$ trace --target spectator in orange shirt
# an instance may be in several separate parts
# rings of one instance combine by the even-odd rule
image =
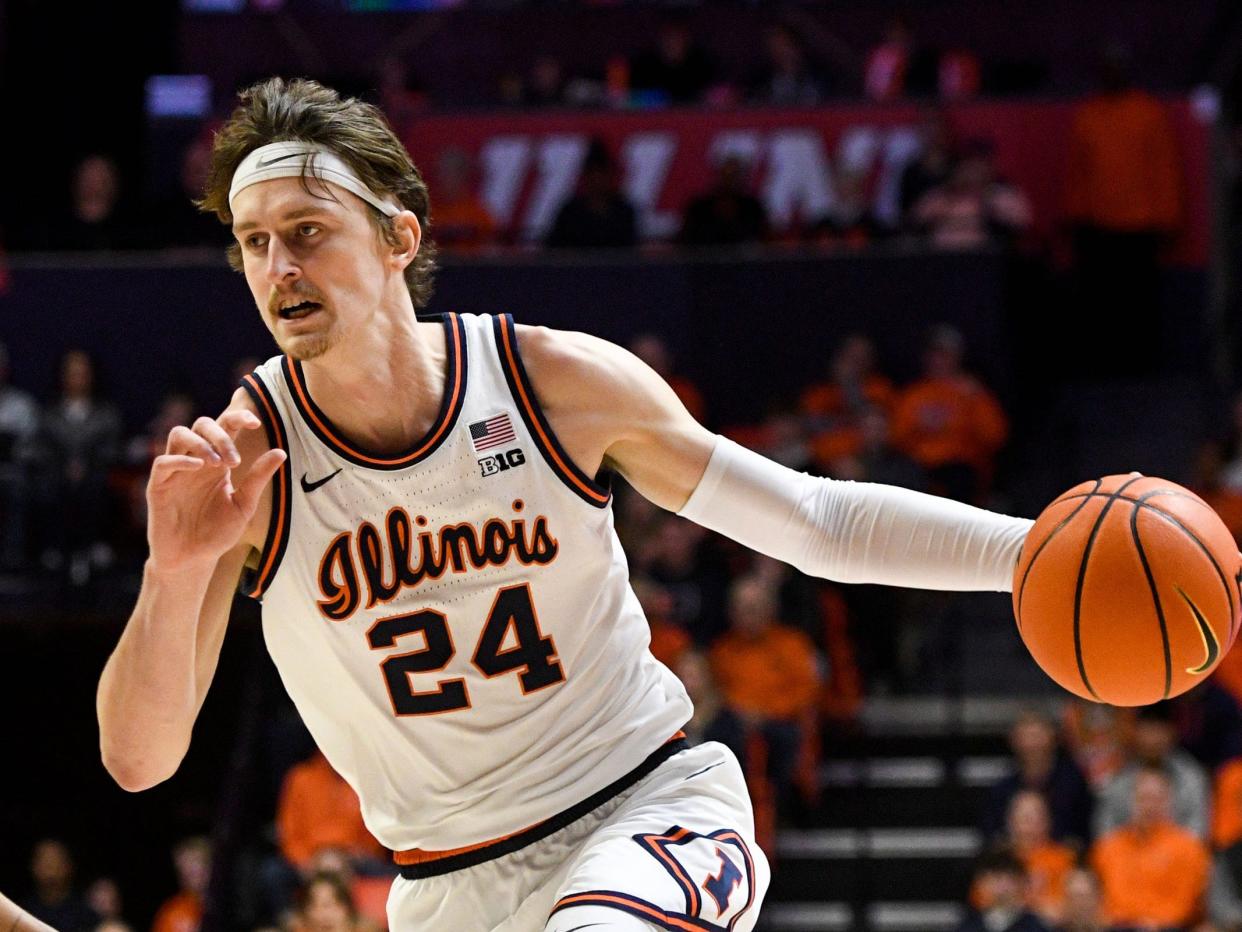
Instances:
[[[927,470],[932,491],[963,501],[981,503],[989,489],[993,468],[993,459],[1006,440],[1008,433],[1007,418],[995,396],[978,380],[964,371],[962,364],[965,347],[961,334],[951,327],[941,326],[933,330],[924,355],[924,377],[906,388],[899,396],[892,422],[892,439],[895,446]]]
[[[282,921],[286,918],[296,890],[302,879],[316,869],[316,855],[327,849],[340,850],[349,860],[351,868],[361,873],[387,871],[387,865],[380,859],[384,850],[367,831],[362,820],[358,798],[350,786],[334,770],[320,751],[316,750],[308,759],[292,767],[286,775],[277,804],[276,825],[281,855],[268,859],[261,868],[263,886],[267,895],[267,909],[272,918]]]
[[[1212,675],[1212,681],[1226,691],[1238,704],[1242,706],[1242,651],[1228,650]]]
[[[1242,843],[1242,758],[1236,758],[1223,765],[1216,774],[1212,815],[1212,843],[1218,853],[1209,901],[1213,908],[1213,919],[1230,928],[1236,928],[1241,922],[1223,922],[1223,918],[1238,920],[1242,915]]]
[[[1170,817],[1171,787],[1168,776],[1159,768],[1145,767],[1135,779],[1132,819],[1129,824],[1106,835],[1097,842],[1091,854],[1092,865],[1100,877],[1104,895],[1105,914],[1113,925],[1136,927],[1179,928],[1189,926],[1202,915],[1209,877],[1210,861],[1207,848],[1193,833],[1175,824]]]
[[[1161,341],[1150,336],[1159,332],[1161,316],[1158,256],[1162,243],[1177,229],[1182,213],[1181,159],[1164,104],[1133,84],[1129,53],[1114,45],[1103,55],[1100,92],[1080,105],[1074,115],[1069,144],[1066,198],[1067,217],[1074,226],[1074,254],[1079,295],[1074,322],[1080,347],[1096,347],[1100,339],[1108,339],[1109,353],[1092,353],[1080,362],[1085,374],[1142,375],[1155,369]]]
[[[1053,841],[1050,836],[1051,821],[1048,803],[1040,793],[1027,790],[1019,793],[1012,800],[1008,815],[1008,837],[1014,851],[1025,866],[1028,880],[1026,901],[1028,906],[1047,923],[1054,924],[1063,917],[1065,904],[1065,886],[1068,875],[1077,863],[1077,854],[1073,848]]]
[[[872,407],[861,414],[859,425],[861,445],[856,454],[837,457],[823,464],[824,472],[833,478],[861,482],[876,482],[919,491],[926,490],[927,479],[922,468],[910,458],[896,449],[891,442],[891,429],[888,416],[879,407]]]
[[[437,247],[449,252],[472,253],[496,241],[496,223],[475,190],[473,182],[473,166],[469,155],[461,148],[451,147],[441,152],[437,165],[437,196],[434,208],[434,236]]]
[[[198,932],[203,916],[203,906],[211,869],[211,844],[205,837],[193,837],[182,840],[173,848],[173,860],[179,883],[179,892],[165,901],[157,913],[152,928],[152,932]]]
[[[980,860],[975,870],[971,896],[977,895],[977,912],[967,917],[957,928],[957,932],[1047,932],[1048,927],[1026,906],[1027,879],[1023,863],[1010,849],[1002,847],[988,852]]]
[[[650,651],[655,658],[671,669],[675,669],[682,656],[693,644],[687,629],[676,621],[675,614],[675,602],[672,595],[666,588],[648,579],[636,577],[631,583],[648,621],[651,635]]]
[[[306,869],[316,851],[322,848],[340,848],[357,861],[368,862],[382,856],[384,850],[365,828],[356,794],[317,749],[310,758],[290,769],[285,779],[278,803],[277,826],[282,853],[291,864],[300,869]]]
[[[1007,815],[1007,844],[1021,862],[1026,871],[1025,904],[1046,923],[1053,924],[1060,920],[1064,912],[1066,879],[1077,863],[1077,853],[1073,848],[1053,841],[1050,835],[1051,819],[1048,803],[1042,794],[1033,790],[1022,790],[1012,798]],[[977,882],[972,886],[971,903],[977,909],[983,908],[986,902],[981,884]]]
[[[1235,484],[1225,482],[1225,458],[1221,444],[1209,441],[1200,445],[1195,463],[1195,478],[1190,488],[1204,500],[1221,518],[1242,548],[1242,490]]]
[[[710,654],[712,668],[727,707],[740,718],[749,732],[759,732],[767,744],[769,772],[779,798],[787,798],[803,739],[803,720],[815,707],[820,682],[814,646],[806,634],[777,621],[778,597],[773,585],[758,576],[746,576],[734,582],[729,591],[728,603],[729,631],[716,642]],[[746,748],[734,748],[745,762]]]
[[[832,354],[827,371],[827,379],[807,387],[800,398],[800,409],[807,431],[811,436],[813,458],[817,466],[825,468],[838,458],[856,455],[861,451],[863,444],[861,421],[868,410],[877,408],[886,413],[891,410],[896,397],[896,391],[891,381],[877,370],[875,347],[870,338],[860,333],[847,335]]]
[[[1242,758],[1237,758],[1224,764],[1218,771],[1215,778],[1212,812],[1211,839],[1213,846],[1219,850],[1228,849],[1242,841]]]

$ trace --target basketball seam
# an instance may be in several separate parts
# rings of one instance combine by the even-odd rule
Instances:
[[[1051,530],[1032,556],[1024,572],[1018,594],[1018,601],[1015,618],[1020,633],[1022,630],[1022,623],[1021,612],[1026,583],[1034,566],[1036,561],[1050,541],[1086,506],[1090,497],[1090,492],[1077,507]],[[1101,480],[1096,480],[1093,492],[1100,487]]]
[[[1150,588],[1160,628],[1165,666],[1164,689],[1162,699],[1168,699],[1171,689],[1171,651],[1167,625],[1158,589],[1139,534],[1138,517],[1142,510],[1139,506],[1132,510],[1130,522],[1132,536]]]
[[[1102,701],[1087,677],[1081,642],[1081,610],[1086,571],[1096,538],[1111,506],[1121,495],[1124,490],[1142,477],[1136,477],[1121,486],[1114,492],[1109,495],[1096,519],[1083,553],[1076,586],[1073,619],[1073,631],[1076,661],[1083,684],[1097,701]]]
[[[1148,492],[1139,498],[1133,498],[1115,493],[1097,491],[1101,480],[1096,480],[1096,486],[1089,492],[1067,493],[1050,504],[1056,504],[1069,501],[1077,498],[1102,497],[1116,497],[1121,500],[1138,503],[1153,495],[1167,495],[1185,499],[1212,510],[1210,506],[1199,497],[1189,493],[1168,488],[1160,488]],[[1129,483],[1116,491],[1128,487]]]
[[[1232,640],[1236,619],[1233,588],[1229,586],[1228,578],[1207,545],[1176,515],[1159,508],[1147,500],[1158,495],[1168,495],[1196,502],[1211,510],[1209,506],[1196,497],[1170,489],[1155,489],[1138,498],[1133,498],[1119,494],[1124,486],[1115,493],[1099,493],[1095,491],[1064,496],[1055,503],[1067,502],[1075,498],[1081,498],[1085,501],[1093,497],[1107,497],[1122,500],[1136,505],[1141,509],[1147,509],[1175,525],[1195,543],[1211,563],[1225,591],[1230,612],[1229,623],[1229,636]]]
[[[1149,504],[1147,499],[1162,494],[1173,495],[1179,497],[1187,497],[1173,490],[1154,490],[1142,496],[1138,504],[1174,524],[1196,544],[1211,563],[1225,591],[1229,609],[1229,638],[1233,636],[1236,615],[1233,596],[1234,592],[1222,568],[1211,551],[1195,532],[1186,526],[1179,517]],[[1211,507],[1200,501],[1206,507]]]

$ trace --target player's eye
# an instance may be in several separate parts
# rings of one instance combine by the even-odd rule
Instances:
[[[257,249],[262,247],[266,241],[264,236],[258,234],[254,234],[246,238],[244,242],[245,246],[250,249]]]
[[[321,229],[315,224],[303,224],[298,227],[298,234],[305,237],[315,236]]]

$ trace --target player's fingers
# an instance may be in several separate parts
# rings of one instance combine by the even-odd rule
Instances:
[[[208,441],[224,463],[230,466],[237,466],[240,462],[240,458],[232,437],[216,420],[208,417],[200,417],[194,423],[194,432]]]
[[[183,426],[176,426],[170,433],[166,449],[166,455],[178,454],[202,458],[205,462],[220,466],[222,460],[208,440],[192,430]]]
[[[203,459],[192,456],[173,454],[164,454],[155,458],[152,465],[151,474],[152,481],[157,481],[179,472],[195,471],[202,468],[205,464]]]
[[[220,426],[230,437],[235,438],[241,430],[253,429],[261,426],[261,421],[253,412],[241,409],[232,409],[223,413],[216,421]]]
[[[282,449],[272,449],[261,455],[252,466],[245,478],[235,485],[234,500],[246,515],[253,513],[263,489],[287,457]]]

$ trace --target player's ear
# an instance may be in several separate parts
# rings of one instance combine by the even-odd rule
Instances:
[[[392,223],[398,244],[392,246],[392,259],[402,270],[412,262],[417,254],[421,244],[422,232],[418,219],[413,212],[405,210],[392,217]]]

